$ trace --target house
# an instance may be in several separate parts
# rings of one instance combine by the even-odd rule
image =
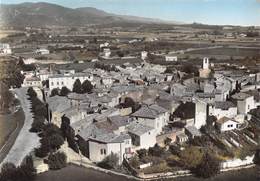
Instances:
[[[192,139],[194,139],[196,137],[200,137],[201,135],[200,131],[194,126],[186,126],[185,128],[185,132],[188,137]]]
[[[144,60],[148,57],[148,52],[146,51],[142,51],[141,54],[141,59]]]
[[[117,133],[121,133],[126,131],[127,130],[127,126],[133,122],[135,120],[131,118],[132,117],[126,116],[114,115],[116,116],[111,116],[107,118],[108,122],[116,126],[117,129],[116,130]]]
[[[246,114],[251,110],[255,108],[255,105],[254,96],[246,93],[241,92],[239,93],[238,93],[232,96],[232,100],[233,99],[235,100],[237,104],[238,112],[240,114]]]
[[[93,81],[93,76],[89,74],[81,73],[76,73],[74,74],[58,74],[49,76],[49,86],[50,90],[54,90],[52,89],[56,88],[60,89],[65,86],[66,87],[71,90],[73,89],[73,86],[76,80],[79,79],[81,82],[82,83],[86,80]]]
[[[119,160],[119,164],[121,164],[122,163],[124,154],[129,154],[132,152],[131,149],[132,145],[131,141],[131,137],[127,134],[123,134],[117,135],[113,133],[108,134],[98,135],[89,138],[88,145],[89,143],[89,159],[94,162],[101,162],[101,161],[112,153],[118,155]]]
[[[237,107],[233,102],[229,101],[224,101],[220,102],[216,102],[211,106],[209,106],[209,115],[214,116],[218,119],[223,118],[221,117],[225,117],[232,118],[236,116],[238,112]]]
[[[142,124],[137,122],[134,122],[127,126],[128,133],[131,137],[132,141],[132,143],[136,148],[136,150],[141,149],[148,149],[149,147],[153,147],[156,143],[156,134],[157,134],[155,129],[149,126],[145,125]]]
[[[169,62],[170,60],[170,62],[175,61],[179,60],[177,59],[179,58],[175,55],[166,55],[165,57],[165,61]]]
[[[12,53],[12,51],[9,44],[4,44],[0,43],[0,55],[7,55]]]
[[[40,49],[38,49],[34,52],[37,54],[43,55],[47,55],[50,54],[50,51],[46,49],[42,48]]]
[[[162,107],[155,104],[151,105],[142,105],[141,108],[132,114],[131,115],[131,116],[136,118],[141,124],[151,127],[155,129],[157,134],[159,134],[162,132],[162,128],[168,124],[169,118],[169,114],[167,110]]]
[[[216,125],[220,132],[228,131],[232,130],[237,129],[239,124],[233,119],[225,117],[221,117],[223,118],[217,120],[216,123]]]
[[[22,87],[37,87],[41,88],[42,87],[42,83],[40,79],[41,78],[35,77],[28,77],[26,78],[25,78],[23,82]]]
[[[183,132],[178,132],[176,136],[176,141],[181,144],[187,141],[188,141],[188,136]]]
[[[103,53],[104,53],[104,57],[107,58],[109,58],[111,54],[111,50],[108,48],[104,48]]]
[[[49,106],[50,112],[51,110],[52,120],[51,118],[52,123],[57,125],[58,126],[62,125],[61,124],[61,119],[64,114],[63,112],[71,107],[71,103],[70,102],[66,97],[58,96],[52,96],[54,97],[49,97],[47,100],[47,102]]]

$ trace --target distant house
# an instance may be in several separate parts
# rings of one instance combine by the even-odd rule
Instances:
[[[169,115],[168,111],[164,108],[155,104],[149,106],[148,105],[144,105],[138,110],[132,114],[131,115],[131,116],[136,118],[141,124],[151,127],[155,129],[157,134],[159,134],[162,132],[162,128],[168,124],[169,119]]]
[[[188,136],[183,132],[178,132],[176,136],[176,141],[181,144],[187,141],[188,141]]]
[[[0,43],[0,55],[7,55],[12,53],[12,51],[9,44],[4,44]]]
[[[40,48],[42,49],[38,49],[34,52],[37,54],[44,55],[50,54],[50,51],[46,49]]]
[[[65,86],[66,87],[71,90],[73,89],[73,86],[76,80],[79,79],[81,82],[82,83],[86,80],[92,81],[93,79],[93,75],[82,73],[77,73],[73,74],[58,74],[49,76],[49,89],[51,90],[55,88],[59,88],[60,89]]]
[[[237,122],[233,119],[225,117],[222,118],[216,121],[216,125],[219,131],[221,132],[228,131],[232,130],[237,129],[239,123]]]
[[[165,61],[170,62],[179,60],[177,59],[179,58],[175,55],[166,55],[165,57]]]
[[[132,152],[131,149],[132,144],[131,141],[131,137],[127,134],[122,134],[118,135],[111,133],[110,134],[106,134],[94,136],[89,138],[88,145],[89,143],[89,159],[94,162],[100,162],[105,158],[112,153],[117,154],[119,158],[119,164],[121,164],[122,163],[124,154],[129,154]]]
[[[41,88],[42,87],[42,83],[40,79],[41,78],[35,77],[29,77],[25,78],[23,83],[22,86],[23,87],[37,87]]]

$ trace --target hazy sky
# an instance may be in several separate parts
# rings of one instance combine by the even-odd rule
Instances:
[[[33,2],[37,2],[41,1],[49,2],[62,5],[68,7],[74,8],[79,7],[94,7],[110,12],[118,14],[129,15],[134,15],[146,17],[158,18],[168,20],[172,20],[184,22],[195,22],[213,24],[221,24],[244,25],[260,25],[260,0],[27,0]],[[13,3],[17,3],[26,2],[23,0],[0,0],[1,2],[6,4]]]

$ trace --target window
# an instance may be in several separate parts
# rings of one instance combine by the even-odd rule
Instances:
[[[57,85],[59,85],[59,82],[57,82]]]
[[[100,152],[102,156],[103,154],[106,155],[106,149],[101,149]]]
[[[51,82],[52,87],[54,84],[54,82]]]
[[[61,84],[64,85],[64,82],[62,80]]]
[[[232,123],[231,125],[228,125],[228,128],[232,128],[233,127]]]

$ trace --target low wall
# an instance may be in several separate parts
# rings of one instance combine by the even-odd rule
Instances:
[[[228,169],[232,168],[241,167],[253,164],[253,162],[254,156],[247,156],[244,160],[238,159],[228,160],[224,162],[221,163],[221,168],[224,169]]]

